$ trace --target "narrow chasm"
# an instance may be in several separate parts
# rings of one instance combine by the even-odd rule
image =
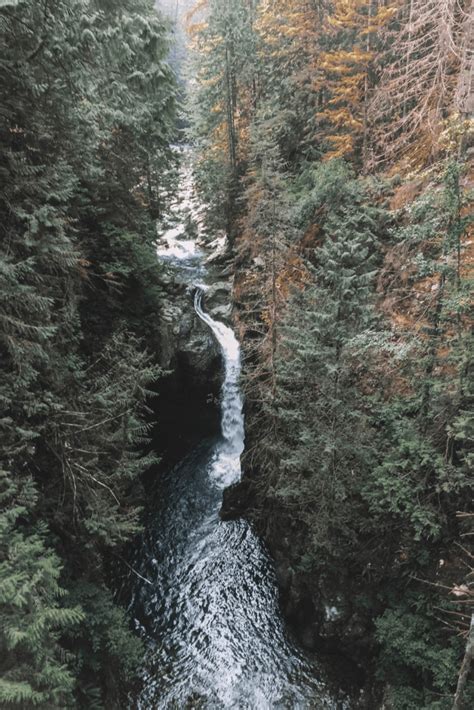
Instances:
[[[224,491],[240,481],[244,436],[243,398],[240,386],[241,362],[240,344],[229,322],[230,283],[225,281],[225,248],[220,244],[221,266],[216,265],[216,256],[180,229],[179,224],[163,234],[158,245],[158,257],[168,262],[182,290],[165,311],[163,320],[164,368],[175,369],[160,383],[160,397],[155,405],[161,442],[166,441],[160,466],[148,475],[145,532],[136,543],[130,559],[128,606],[136,629],[144,641],[145,648],[140,683],[130,695],[130,708],[203,707],[281,708],[290,707],[351,708],[347,694],[330,682],[323,659],[304,652],[289,636],[280,611],[278,587],[273,563],[259,538],[245,518],[224,521],[220,515]],[[192,190],[185,155],[182,183],[189,196],[180,203],[192,205]]]

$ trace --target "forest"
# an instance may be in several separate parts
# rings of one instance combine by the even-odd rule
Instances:
[[[474,2],[468,0],[13,0],[0,0],[0,360],[0,708],[351,708],[409,710],[466,710],[474,705],[473,386]],[[117,576],[151,580],[132,560],[149,518],[152,478],[161,478],[174,425],[198,417],[203,428],[216,398],[211,380],[191,369],[205,336],[181,346],[166,322],[185,322],[178,309],[193,308],[188,284],[157,253],[157,238],[176,206],[186,151],[192,151],[191,174],[200,217],[190,216],[186,238],[199,231],[199,248],[210,254],[217,235],[225,238],[225,253],[209,267],[216,283],[230,278],[229,310],[215,308],[240,341],[245,439],[241,477],[223,489],[220,529],[246,522],[270,556],[284,628],[300,652],[351,665],[350,704],[312,700],[207,696],[184,677],[183,696],[140,697],[148,639],[138,630]],[[182,458],[192,446],[177,435],[173,448]],[[168,673],[172,660],[152,666],[156,677]],[[203,402],[190,402],[198,388]],[[177,419],[165,421],[167,407]]]

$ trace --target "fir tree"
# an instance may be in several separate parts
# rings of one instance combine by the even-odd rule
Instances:
[[[374,318],[372,307],[377,239],[381,223],[377,208],[369,209],[364,204],[366,193],[342,163],[334,162],[320,169],[311,177],[313,189],[300,209],[317,211],[322,231],[320,246],[315,249],[307,268],[309,278],[290,300],[285,318],[284,336],[279,349],[279,446],[279,465],[270,477],[269,484],[273,494],[300,517],[308,532],[308,557],[317,560],[323,549],[333,554],[344,554],[344,546],[353,544],[358,522],[356,496],[371,461],[369,442],[371,434],[368,418],[360,392],[354,385],[353,372],[356,359],[354,339],[369,329]],[[292,412],[292,401],[301,402]]]
[[[140,509],[139,476],[154,459],[140,454],[146,447],[145,402],[158,372],[139,337],[147,332],[154,347],[159,336],[151,326],[161,305],[160,273],[155,267],[153,217],[159,209],[172,159],[169,145],[174,133],[175,82],[165,60],[167,50],[166,27],[153,9],[153,2],[26,2],[4,2],[0,8],[2,56],[0,145],[2,189],[0,199],[0,356],[3,362],[0,386],[2,445],[0,456],[2,475],[2,562],[5,582],[0,601],[2,627],[1,701],[8,707],[91,707],[85,688],[91,685],[91,670],[82,672],[77,653],[79,646],[96,674],[93,680],[97,702],[104,704],[112,692],[108,668],[97,660],[108,643],[110,665],[116,675],[113,696],[117,701],[137,659],[137,647],[121,609],[115,608],[107,590],[107,561],[139,529]],[[85,581],[107,601],[97,605],[84,603],[78,590]],[[103,616],[93,635],[85,631]],[[116,647],[113,642],[109,625],[115,625]],[[77,600],[70,606],[65,590]]]

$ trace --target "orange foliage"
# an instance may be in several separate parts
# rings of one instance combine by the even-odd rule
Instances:
[[[271,59],[275,72],[282,71],[296,88],[302,90],[318,109],[320,87],[324,84],[324,73],[320,63],[321,41],[325,31],[326,2],[317,3],[306,0],[263,0],[259,5],[255,28],[259,36],[261,45],[261,62],[265,64]],[[319,140],[315,134],[311,135],[308,128],[308,142],[312,143]]]
[[[198,0],[188,13],[186,13],[185,18],[186,27],[188,32],[191,37],[201,32],[207,25],[206,21],[203,18],[208,7],[208,0]]]
[[[332,4],[323,2],[316,3],[303,0],[264,0],[260,5],[256,27],[262,41],[263,61],[270,56],[289,75],[296,86],[303,87],[308,94],[313,94],[318,134],[312,138],[319,141],[325,136],[331,147],[326,157],[352,157],[359,146],[367,141],[367,107],[370,93],[369,70],[375,57],[373,36],[386,26],[397,11],[396,0],[388,6],[374,6],[373,0],[335,0]],[[336,47],[329,51],[324,49],[329,35]]]
[[[352,157],[358,147],[362,147],[363,155],[363,162],[367,163],[369,134],[367,121],[368,103],[371,90],[369,70],[376,56],[374,49],[372,36],[388,23],[396,12],[396,8],[391,6],[374,8],[372,0],[335,0],[333,13],[326,18],[329,31],[346,38],[345,46],[350,43],[350,49],[337,49],[321,54],[320,60],[324,73],[324,86],[329,87],[330,95],[326,108],[320,114],[321,120],[329,126],[327,138],[332,148],[326,155],[327,159],[338,157]]]

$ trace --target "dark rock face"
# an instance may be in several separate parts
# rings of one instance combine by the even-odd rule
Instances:
[[[158,451],[163,458],[163,463],[168,465],[184,456],[193,444],[204,438],[215,435],[220,429],[219,397],[222,378],[222,360],[218,346],[210,331],[195,313],[193,305],[193,290],[187,287],[175,284],[159,316],[160,345],[159,350],[159,362],[166,373],[158,383],[159,396],[153,401],[154,418],[157,422],[152,435]]]
[[[198,380],[208,379],[210,369],[212,378],[213,362],[220,357],[218,346],[210,332],[194,312],[192,289],[184,286],[174,291],[165,302],[159,318],[160,341],[160,350],[159,355],[160,363],[164,369],[171,369],[181,354],[187,360],[190,367]]]
[[[204,295],[204,301],[205,307],[212,317],[229,325],[232,325],[232,314],[233,310],[232,299],[233,277],[232,274],[222,267],[222,270],[216,273],[216,278],[206,291]],[[224,275],[223,271],[227,272]]]
[[[226,488],[223,493],[223,501],[220,513],[221,519],[225,521],[234,520],[241,517],[244,517],[249,508],[251,488],[249,481],[244,478],[242,481]]]
[[[320,570],[308,571],[304,566],[305,541],[304,530],[297,529],[295,521],[289,520],[272,505],[271,507],[255,486],[256,473],[247,471],[239,483],[224,490],[221,518],[227,520],[243,517],[247,517],[265,542],[275,562],[275,570],[279,586],[282,610],[303,646],[311,650],[322,650],[343,652],[355,661],[365,662],[366,653],[370,650],[367,645],[368,632],[371,622],[370,615],[363,616],[354,610],[353,598],[365,590],[365,582],[353,577],[349,570],[336,569],[330,570],[322,563]]]
[[[334,654],[348,664],[348,673],[355,678],[355,685],[362,685],[372,652],[369,641],[372,636],[372,619],[369,612],[363,616],[359,608],[355,608],[355,599],[359,596],[369,597],[374,591],[365,579],[358,578],[357,573],[340,563],[337,569],[332,569],[330,562],[322,560],[317,569],[308,569],[306,559],[308,544],[305,527],[297,518],[288,518],[288,512],[280,508],[274,498],[268,496],[261,484],[263,477],[250,459],[244,455],[242,480],[224,491],[221,518],[227,520],[245,517],[265,543],[274,562],[279,591],[282,612],[292,631],[302,646],[311,651]],[[258,429],[259,410],[257,406],[246,404],[245,409],[246,435],[246,448],[249,452],[259,443],[253,439]],[[239,331],[239,303],[234,300],[234,327]],[[252,344],[247,333],[243,346],[250,358]],[[376,608],[375,597],[366,608]]]
[[[187,339],[179,346],[174,355],[173,361],[175,365],[181,369],[185,378],[191,387],[208,390],[210,394],[218,394],[221,380],[221,356],[214,340],[209,334],[205,332],[202,323],[194,323]]]
[[[216,435],[220,429],[220,393],[223,376],[223,363],[218,345],[210,330],[194,312],[194,287],[186,283],[189,277],[171,269],[162,274],[162,286],[166,293],[161,311],[157,317],[159,321],[159,337],[158,352],[159,364],[167,373],[158,384],[159,397],[153,403],[154,417],[157,421],[153,437],[156,449],[163,457],[163,464],[174,462],[186,454],[193,445],[204,438]],[[213,317],[230,324],[232,311],[232,266],[227,241],[222,234],[215,242],[205,246],[210,252],[206,260],[207,282],[211,284],[205,292],[204,303],[206,309]]]

